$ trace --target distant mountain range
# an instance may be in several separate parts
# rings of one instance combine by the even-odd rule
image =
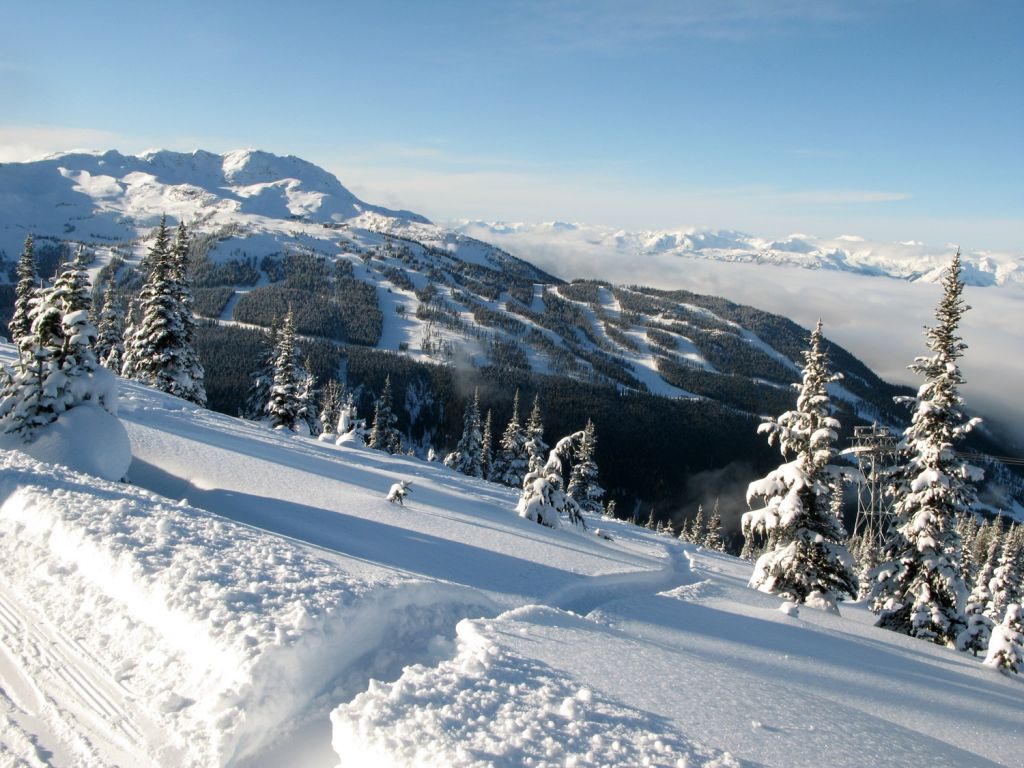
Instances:
[[[955,250],[955,245],[930,246],[920,242],[872,242],[856,236],[846,235],[830,239],[794,234],[782,240],[765,239],[735,231],[690,229],[679,230],[629,231],[606,226],[563,222],[523,223],[491,222],[464,219],[452,222],[451,226],[459,232],[500,245],[514,252],[529,253],[538,249],[558,249],[578,254],[617,255],[624,259],[658,255],[676,256],[680,258],[779,265],[810,269],[833,270],[913,281],[937,282]],[[963,278],[968,285],[979,287],[1010,284],[1024,287],[1024,253],[976,251],[965,249],[962,253],[964,267]]]

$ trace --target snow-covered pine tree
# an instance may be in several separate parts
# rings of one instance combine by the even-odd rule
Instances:
[[[689,534],[688,540],[694,544],[701,545],[706,533],[706,529],[705,516],[702,504],[698,504],[697,512],[692,522]]]
[[[322,436],[335,436],[341,414],[343,390],[339,380],[332,378],[327,381],[321,392],[319,406],[319,419],[322,429]]]
[[[979,422],[965,417],[958,389],[963,381],[957,361],[967,347],[958,334],[959,322],[967,308],[962,297],[964,284],[960,279],[961,265],[958,251],[942,280],[943,294],[936,311],[937,325],[924,331],[932,356],[919,358],[909,367],[925,379],[914,398],[900,398],[913,406],[911,425],[904,431],[894,513],[898,527],[886,559],[873,571],[872,607],[878,614],[877,626],[952,646],[966,627],[963,612],[967,596],[961,573],[960,541],[955,528],[956,515],[970,514],[976,495],[973,483],[981,478],[982,472],[957,456],[954,445]]]
[[[269,424],[274,428],[282,428],[295,432],[299,421],[300,401],[299,397],[302,380],[302,373],[297,363],[296,356],[294,314],[290,306],[277,337],[277,344],[273,380],[265,410]]]
[[[345,390],[342,396],[342,404],[339,413],[336,430],[339,438],[350,433],[354,433],[361,441],[364,437],[366,432],[365,427],[365,420],[359,418],[355,402],[355,398],[352,392]]]
[[[378,450],[382,450],[393,454],[402,453],[401,435],[397,427],[397,417],[392,410],[392,393],[390,375],[387,375],[381,396],[376,400],[373,421],[367,443],[368,447]]]
[[[493,447],[493,418],[492,411],[489,407],[484,422],[482,435],[481,464],[482,478],[490,480],[493,467],[494,458]]]
[[[707,525],[707,532],[703,539],[702,543],[704,548],[710,550],[720,552],[725,552],[725,545],[721,533],[721,517],[718,498],[716,498],[710,518]]]
[[[769,549],[756,562],[749,585],[762,591],[780,595],[799,603],[810,602],[834,611],[839,598],[857,595],[857,580],[852,559],[842,542],[846,537],[841,522],[831,513],[829,496],[839,469],[830,464],[836,453],[834,445],[840,423],[831,416],[827,384],[840,377],[829,372],[820,319],[804,354],[804,368],[795,410],[784,413],[777,420],[763,423],[757,431],[769,434],[769,444],[778,439],[783,456],[793,455],[793,459],[747,487],[747,503],[757,496],[764,500],[765,508],[745,513],[742,524],[745,537],[761,531],[768,537]]]
[[[999,559],[988,585],[990,597],[984,611],[985,615],[994,621],[999,621],[1004,614],[1008,605],[1012,603],[1021,603],[1024,596],[1020,579],[1021,565],[1019,561],[1024,555],[1021,549],[1021,526],[1015,524],[1002,537]]]
[[[124,352],[123,334],[124,330],[124,314],[119,299],[112,276],[105,288],[103,298],[103,307],[99,315],[97,327],[97,337],[95,345],[95,351],[98,362],[115,374],[120,374]]]
[[[93,352],[96,331],[89,321],[91,298],[87,274],[81,261],[65,264],[51,289],[41,291],[33,300],[30,312],[31,332],[18,371],[5,389],[0,408],[3,431],[19,433],[26,442],[32,440],[37,429],[56,420],[61,413],[87,402],[92,402],[113,413],[116,409],[116,387],[108,373],[100,371]]]
[[[474,477],[482,477],[481,455],[482,447],[482,440],[478,390],[476,390],[472,401],[466,405],[464,413],[464,426],[462,435],[454,451],[446,456],[443,464],[464,474]]]
[[[273,383],[278,344],[278,330],[275,326],[264,332],[263,341],[265,345],[261,367],[250,375],[251,383],[246,395],[240,415],[244,418],[249,420],[260,421],[265,418],[267,405]]]
[[[525,448],[527,456],[527,472],[539,472],[545,464],[545,455],[549,449],[543,438],[544,431],[538,393],[535,397],[532,408],[526,427],[525,433],[526,437]]]
[[[984,521],[980,526],[978,531],[971,544],[971,555],[972,561],[980,565],[984,562],[993,539],[1002,542],[1002,528],[998,517],[993,519]]]
[[[992,628],[998,620],[988,616],[985,612],[991,598],[989,584],[993,577],[999,555],[1001,543],[999,537],[992,537],[989,550],[977,574],[974,586],[967,601],[965,613],[966,627],[957,640],[957,647],[971,652],[977,657],[978,651],[987,649]]]
[[[24,348],[19,355],[19,365],[0,403],[0,422],[5,433],[17,433],[26,443],[33,439],[37,429],[55,421],[62,409],[60,393],[64,386],[64,377],[60,370],[58,357],[63,344],[61,312],[50,300],[49,292],[45,291],[33,298],[30,312],[31,328],[30,335],[21,337]]]
[[[184,222],[180,222],[176,232],[175,240],[170,252],[171,275],[178,304],[178,311],[181,327],[181,374],[178,381],[178,391],[173,393],[200,406],[206,406],[205,371],[199,359],[196,347],[196,324],[194,312],[194,306],[188,269],[190,245],[189,234]]]
[[[496,482],[512,487],[521,487],[523,479],[528,469],[528,460],[526,450],[526,435],[520,422],[520,396],[518,388],[514,397],[512,414],[499,442],[499,446],[495,459],[491,479]]]
[[[957,516],[955,525],[957,533],[960,539],[962,556],[961,563],[961,574],[967,588],[970,589],[973,585],[978,570],[981,564],[974,556],[974,543],[980,531],[976,517],[973,512],[966,514],[961,514]]]
[[[595,459],[596,445],[596,428],[592,420],[588,419],[574,457],[567,490],[569,496],[573,498],[581,509],[587,512],[597,514],[602,512],[605,491],[598,482],[598,467]]]
[[[298,372],[297,396],[298,400],[297,424],[301,427],[301,431],[313,436],[319,435],[322,430],[317,404],[316,378],[312,370],[311,360],[307,357]]]
[[[1024,663],[1024,621],[1021,616],[1021,605],[1016,603],[1011,603],[1007,608],[1001,623],[993,627],[984,664],[1006,673],[1010,672],[1019,673],[1021,667]]]
[[[205,403],[205,392],[196,377],[202,371],[195,369],[188,341],[181,299],[181,284],[164,217],[162,217],[147,259],[150,270],[147,280],[139,294],[139,315],[126,332],[122,375],[199,404]]]
[[[31,312],[33,300],[38,293],[33,237],[30,233],[26,238],[16,271],[18,281],[16,285],[13,314],[8,326],[11,336],[11,340],[20,350],[27,351],[33,346]]]
[[[529,472],[524,479],[522,492],[517,507],[518,515],[552,528],[561,528],[561,516],[567,515],[569,522],[586,528],[581,509],[575,501],[563,491],[563,462],[569,460],[576,444],[583,439],[583,432],[579,431],[561,439],[551,451],[545,464],[537,472]]]

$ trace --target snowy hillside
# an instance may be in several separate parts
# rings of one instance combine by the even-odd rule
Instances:
[[[557,286],[557,279],[491,245],[434,225],[414,213],[390,211],[360,202],[329,173],[300,159],[243,149],[223,155],[153,151],[135,157],[114,152],[61,154],[35,162],[0,165],[0,246],[8,255],[8,272],[27,232],[33,232],[38,249],[51,259],[84,246],[94,257],[94,273],[108,263],[121,281],[133,286],[125,271],[144,257],[152,228],[162,213],[186,222],[203,244],[197,258],[197,311],[219,323],[270,326],[277,319],[272,308],[302,301],[318,303],[320,289],[330,291],[331,274],[315,284],[306,260],[289,275],[288,259],[296,254],[323,260],[339,276],[373,287],[376,298],[358,305],[350,293],[336,299],[335,314],[316,327],[299,328],[302,333],[399,352],[421,361],[491,364],[674,397],[720,399],[729,407],[758,412],[791,382],[804,330],[766,320],[773,337],[763,339],[741,308],[697,295],[659,296],[607,285]],[[865,415],[889,410],[891,392],[857,361],[844,356],[844,371],[865,387],[836,393]],[[738,394],[730,380],[731,374],[749,379]],[[234,414],[236,403],[221,407]]]
[[[493,242],[518,254],[563,253],[567,259],[629,259],[666,255],[689,259],[764,264],[846,272],[874,276],[883,276],[910,281],[937,282],[956,247],[946,244],[931,246],[916,241],[878,242],[849,234],[830,239],[795,233],[781,240],[766,239],[730,230],[709,230],[693,228],[683,230],[627,231],[606,226],[562,222],[526,223],[487,222],[475,220],[461,220],[453,223],[455,229],[473,237]],[[1024,253],[964,250],[964,269],[962,278],[966,284],[977,287],[1012,284],[1024,287]]]
[[[779,612],[778,600],[744,587],[751,565],[622,523],[590,518],[587,529],[550,530],[516,517],[514,491],[450,472],[441,465],[284,434],[204,410],[125,381],[119,413],[132,443],[131,484],[106,482],[9,451],[0,452],[0,541],[5,577],[0,587],[0,754],[3,765],[320,766],[864,766],[1011,766],[1019,764],[1024,712],[1021,682],[994,673],[969,656],[875,629],[862,605],[844,606],[842,618],[805,608],[798,617]],[[383,495],[396,479],[412,479],[412,493],[404,507],[386,503]]]

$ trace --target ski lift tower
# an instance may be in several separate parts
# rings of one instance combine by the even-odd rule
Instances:
[[[863,544],[868,544],[877,551],[884,545],[892,518],[892,497],[885,489],[884,484],[895,464],[899,439],[886,427],[874,423],[870,426],[855,426],[852,446],[849,450],[856,458],[860,475],[858,483],[858,504],[853,533]]]

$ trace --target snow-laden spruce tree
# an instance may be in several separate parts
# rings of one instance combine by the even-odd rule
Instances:
[[[336,437],[336,433],[343,403],[343,387],[337,379],[331,377],[324,386],[320,394],[318,418],[322,428],[321,439]]]
[[[992,537],[989,550],[976,576],[975,583],[967,601],[965,612],[966,627],[957,640],[957,646],[964,650],[971,651],[976,657],[978,652],[987,649],[992,628],[998,619],[994,619],[984,613],[991,599],[989,584],[993,577],[1001,545],[999,537]]]
[[[298,372],[299,379],[297,388],[298,406],[297,419],[302,424],[300,431],[313,436],[319,435],[322,430],[317,404],[316,378],[313,372],[311,360],[307,357]]]
[[[125,353],[122,368],[122,375],[199,404],[205,404],[205,391],[202,379],[202,370],[190,341],[191,308],[183,304],[183,278],[178,262],[181,245],[171,246],[165,218],[162,217],[147,259],[149,274],[139,296],[139,315],[125,332]]]
[[[251,383],[247,391],[240,414],[244,418],[249,420],[260,421],[265,418],[271,388],[273,384],[278,344],[278,330],[275,326],[263,332],[263,338],[264,348],[261,367],[250,374]]]
[[[32,325],[31,312],[33,299],[38,295],[38,287],[34,254],[33,236],[29,234],[26,238],[23,250],[18,262],[16,273],[18,280],[16,287],[13,314],[8,326],[12,342],[22,351],[32,348]]]
[[[548,447],[543,438],[544,429],[539,400],[539,395],[535,395],[531,412],[527,422],[525,433],[526,437],[525,448],[527,456],[527,472],[539,472],[544,466],[546,461],[545,456],[548,451]]]
[[[190,280],[188,275],[189,265],[190,237],[184,222],[180,222],[176,232],[175,241],[171,248],[171,276],[174,283],[178,304],[178,310],[181,322],[181,365],[183,376],[180,382],[180,391],[175,393],[184,399],[202,406],[206,405],[205,378],[205,371],[199,359],[196,344],[196,324]]]
[[[528,469],[528,456],[526,450],[526,434],[522,427],[520,413],[520,394],[517,388],[514,398],[512,415],[500,439],[490,480],[512,487],[521,487],[523,479]]]
[[[116,374],[120,374],[124,352],[123,334],[124,330],[124,314],[115,287],[113,277],[108,282],[104,292],[103,301],[103,307],[99,314],[97,326],[98,333],[95,345],[95,351],[98,362],[109,370]]]
[[[1006,673],[1019,673],[1021,667],[1024,663],[1024,620],[1022,620],[1020,604],[1012,603],[1007,606],[1002,622],[992,629],[984,664]]]
[[[958,387],[964,382],[957,362],[966,348],[957,330],[966,307],[962,297],[961,265],[958,251],[942,280],[943,294],[936,311],[937,325],[924,331],[932,356],[919,358],[909,367],[925,379],[914,398],[901,398],[914,406],[911,424],[904,432],[894,508],[896,528],[880,564],[873,572],[872,608],[878,615],[878,626],[952,647],[965,628],[964,610],[967,594],[961,571],[960,541],[954,526],[958,515],[970,514],[975,500],[974,482],[983,474],[955,454],[955,445],[979,420],[965,417]]]
[[[0,396],[0,420],[4,432],[19,434],[27,442],[33,439],[38,429],[56,420],[61,413],[85,403],[96,404],[111,413],[116,413],[117,388],[115,379],[97,364],[93,350],[96,332],[89,319],[91,300],[87,273],[81,261],[65,264],[51,288],[39,291],[32,301],[30,312],[31,330],[21,351],[19,368]]]
[[[605,491],[598,482],[598,467],[594,457],[596,450],[596,427],[589,418],[577,444],[567,489],[568,494],[582,510],[597,514],[603,512],[603,502]]]
[[[690,543],[701,544],[706,533],[706,524],[705,515],[702,504],[698,504],[697,512],[690,525],[689,529],[686,531],[684,540]],[[686,525],[684,521],[684,530]]]
[[[517,507],[517,512],[520,516],[546,526],[556,528],[561,527],[562,516],[565,515],[570,523],[586,527],[579,505],[563,489],[563,462],[570,460],[575,445],[582,440],[584,432],[580,431],[561,439],[549,453],[546,463],[536,471],[528,472],[524,479],[522,491]]]
[[[493,416],[492,411],[489,407],[487,411],[483,426],[482,434],[481,457],[481,472],[484,479],[490,480],[494,461],[493,444]]]
[[[710,518],[707,525],[707,532],[703,539],[702,544],[705,549],[720,552],[725,552],[725,544],[721,534],[721,516],[719,506],[719,500],[716,498]]]
[[[278,332],[273,379],[268,395],[268,399],[265,409],[265,417],[271,427],[295,431],[300,422],[300,388],[302,384],[302,372],[297,362],[294,314],[290,306]]]
[[[374,449],[386,451],[393,454],[401,453],[403,449],[401,435],[397,427],[397,417],[392,410],[392,391],[390,379],[390,375],[387,375],[382,393],[376,401],[372,425],[368,437],[367,446]]]
[[[476,390],[472,401],[467,404],[464,411],[464,421],[463,432],[455,450],[447,455],[444,460],[445,465],[471,477],[482,477],[481,455],[482,451],[482,437],[478,389]]]
[[[840,377],[829,372],[820,320],[811,335],[809,349],[804,352],[804,368],[795,410],[784,413],[775,421],[766,422],[759,427],[759,432],[769,434],[769,444],[777,439],[783,456],[794,457],[763,478],[750,484],[747,491],[748,506],[755,497],[763,499],[764,507],[744,514],[742,520],[744,536],[762,533],[768,540],[768,550],[757,559],[749,585],[764,592],[781,595],[798,603],[808,603],[836,611],[837,600],[857,594],[857,582],[852,557],[841,542],[846,538],[842,523],[831,511],[830,496],[838,470],[832,463],[839,424],[831,415],[827,384]]]
[[[988,584],[989,598],[984,610],[985,615],[994,621],[999,621],[1005,613],[1007,605],[1014,603],[1021,603],[1024,598],[1021,581],[1021,574],[1024,558],[1022,547],[1022,533],[1024,529],[1018,525],[1013,525],[1002,538],[1001,553]]]

